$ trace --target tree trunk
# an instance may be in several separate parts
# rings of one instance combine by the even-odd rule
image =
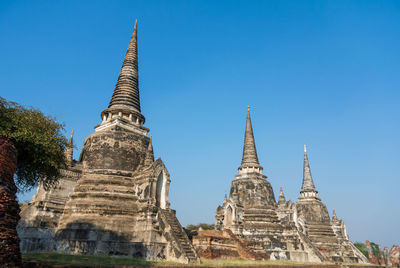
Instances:
[[[0,137],[0,261],[1,267],[21,267],[21,257],[19,245],[20,241],[16,230],[17,224],[20,218],[19,213],[20,211],[19,206],[16,200],[16,196],[17,188],[14,181],[14,174],[16,169],[17,159],[17,152],[11,141],[1,136]]]

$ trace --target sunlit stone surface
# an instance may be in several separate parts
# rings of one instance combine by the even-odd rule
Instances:
[[[188,263],[198,262],[198,256],[170,206],[168,199],[170,176],[163,162],[160,158],[155,161],[151,140],[146,133],[150,130],[143,126],[145,119],[140,110],[137,53],[137,29],[136,24],[134,29],[117,83],[108,108],[101,113],[102,122],[95,127],[95,132],[86,138],[78,161],[72,160],[72,136],[66,152],[69,167],[62,171],[63,175],[58,186],[47,192],[40,186],[32,201],[22,207],[21,220],[18,229],[21,240],[22,252],[55,251],[70,254],[94,254],[123,255],[155,259],[165,259]]]
[[[335,213],[331,220],[326,207],[321,201],[315,188],[310,169],[306,149],[304,151],[304,166],[303,183],[298,202],[286,201],[281,187],[278,202],[275,201],[274,192],[266,176],[261,173],[263,169],[258,160],[249,109],[247,115],[244,145],[242,162],[232,183],[229,198],[225,196],[223,204],[216,209],[216,230],[231,230],[235,237],[241,241],[241,246],[246,245],[248,251],[254,252],[251,258],[265,258],[259,253],[266,253],[269,259],[293,260],[311,262],[320,262],[327,261],[364,263],[368,262],[364,255],[352,244],[347,235],[345,226],[342,220],[337,219]],[[199,232],[199,236],[195,237],[193,242],[200,255],[207,257],[211,256],[226,257],[233,256],[239,247],[237,242],[231,238],[227,239],[222,233],[215,233],[208,235],[204,232]]]

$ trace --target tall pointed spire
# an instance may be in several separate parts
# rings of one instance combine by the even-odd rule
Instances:
[[[304,145],[304,157],[303,176],[303,180],[302,187],[300,193],[301,193],[303,197],[317,197],[318,192],[315,188],[311,173],[307,152],[306,145]]]
[[[250,108],[248,105],[247,112],[246,124],[245,133],[242,161],[239,170],[241,170],[245,168],[256,168],[260,170],[262,170],[262,168],[260,164],[259,164],[253,132],[253,131],[250,114]]]
[[[73,139],[74,131],[72,130],[70,137],[70,138],[64,152],[66,160],[68,165],[71,165],[73,162]]]
[[[69,145],[73,145],[73,140],[74,130],[72,130],[71,133],[70,138],[68,143]]]
[[[127,129],[134,131],[141,134],[146,135],[149,130],[143,126],[145,119],[141,112],[139,93],[138,55],[137,44],[137,19],[134,28],[125,56],[115,88],[109,104],[108,108],[101,112],[102,123],[94,127],[96,131],[101,131],[113,126],[116,124],[120,125]]]
[[[154,160],[154,155],[152,143],[152,139],[150,136],[150,140],[149,142],[147,151],[145,160],[144,161],[144,166],[147,167],[153,164]]]
[[[116,107],[124,107],[133,109],[140,112],[139,86],[138,67],[137,42],[137,20],[136,20],[134,28],[126,54],[123,63],[111,100],[108,107],[111,108]]]
[[[279,199],[278,203],[282,203],[286,202],[286,200],[282,189],[282,185],[281,184],[280,189]]]
[[[337,221],[337,216],[335,212],[335,209],[333,209],[332,217],[332,221]]]

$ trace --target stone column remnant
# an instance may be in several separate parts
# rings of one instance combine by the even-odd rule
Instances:
[[[19,214],[20,210],[15,195],[17,191],[14,181],[14,175],[17,163],[17,153],[15,148],[11,142],[4,137],[0,136],[0,264],[4,267],[21,267],[21,258],[19,246],[20,241],[16,229],[17,225],[20,218]]]

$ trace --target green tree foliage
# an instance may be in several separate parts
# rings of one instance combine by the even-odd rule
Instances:
[[[197,235],[197,231],[201,228],[203,230],[213,230],[215,229],[215,225],[213,224],[200,223],[196,225],[191,224],[187,225],[184,229],[186,233],[190,240],[192,240],[193,236]]]
[[[215,229],[215,225],[214,224],[200,223],[196,225],[190,224],[186,226],[186,229],[192,231],[198,231],[200,228],[204,230],[213,230]]]
[[[370,242],[371,247],[372,251],[372,254],[379,259],[381,258],[381,253],[379,249],[379,245],[373,242]],[[354,244],[368,259],[368,250],[366,244],[359,242],[354,243]]]
[[[381,253],[379,249],[379,245],[373,242],[370,242],[370,243],[372,250],[373,255],[377,257],[379,260],[381,257]]]
[[[64,125],[57,122],[54,118],[42,114],[39,110],[32,108],[25,108],[16,103],[8,101],[0,97],[0,135],[5,137],[13,143],[18,153],[17,166],[15,177],[19,189],[28,190],[35,186],[39,180],[47,190],[57,182],[60,172],[60,168],[64,168],[66,164],[64,154],[64,150],[67,145],[67,140],[62,133],[64,130]]]
[[[356,242],[355,244],[354,242],[354,246],[356,246],[360,251],[364,255],[368,258],[368,250],[365,244],[360,242]]]

